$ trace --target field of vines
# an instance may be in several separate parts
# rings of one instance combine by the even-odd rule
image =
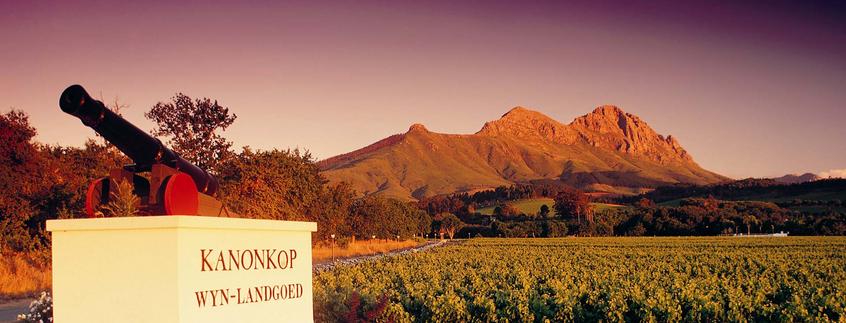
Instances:
[[[349,321],[443,322],[648,321],[656,322],[689,321],[846,321],[846,237],[739,238],[729,237],[697,238],[645,238],[484,239],[476,239],[423,252],[334,269],[314,275],[315,320],[326,322]]]

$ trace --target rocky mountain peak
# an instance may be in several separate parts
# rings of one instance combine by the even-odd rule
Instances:
[[[503,113],[502,118],[509,117],[515,117],[523,115],[537,114],[538,112],[534,111],[522,106],[516,106],[507,111],[504,115]]]
[[[519,138],[526,140],[541,140],[559,143],[572,144],[576,141],[579,136],[565,125],[541,113],[521,106],[517,106],[506,113],[498,120],[487,122],[477,134],[487,136],[507,136]]]
[[[408,131],[409,133],[416,132],[429,132],[429,131],[423,124],[417,123],[415,123],[410,126]]]
[[[549,142],[570,145],[582,142],[599,148],[610,149],[625,153],[642,156],[659,163],[688,162],[693,160],[673,136],[665,137],[656,133],[648,124],[637,116],[626,112],[614,105],[603,105],[595,108],[592,112],[577,118],[567,126],[539,112],[520,106],[511,109],[498,120],[487,122],[476,135],[518,138],[522,140]]]
[[[773,178],[773,180],[779,183],[784,184],[794,184],[807,182],[814,181],[821,179],[818,175],[811,173],[805,173],[800,175],[798,174],[789,174],[781,177]]]
[[[608,104],[597,107],[590,114],[596,115],[600,115],[608,117],[615,117],[627,114],[618,107],[614,105],[606,105]]]
[[[613,105],[603,105],[595,109],[590,113],[576,119],[569,125],[578,130],[586,141],[593,146],[611,149],[626,153],[645,156],[661,163],[667,163],[675,161],[689,162],[693,160],[672,135],[665,137],[656,133],[648,124],[635,115],[628,113]]]
[[[603,105],[595,109],[590,113],[576,119],[570,124],[584,127],[588,129],[602,133],[619,133],[628,134],[634,132],[639,128],[650,128],[636,116],[625,112],[616,106],[610,105]]]
[[[558,123],[557,121],[541,113],[521,106],[518,106],[511,109],[507,112],[499,119],[494,122],[511,125],[513,126],[523,124],[535,124],[554,123]]]

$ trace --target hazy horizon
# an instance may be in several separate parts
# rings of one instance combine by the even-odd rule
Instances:
[[[565,124],[603,104],[613,104],[642,118],[660,134],[673,135],[703,168],[734,178],[780,176],[785,174],[846,169],[846,109],[842,106],[846,99],[846,23],[843,4],[775,2],[652,2],[616,4],[590,1],[513,3],[509,2],[377,2],[320,4],[307,2],[202,3],[76,1],[48,2],[0,2],[0,32],[6,46],[0,53],[5,72],[0,81],[0,107],[4,112],[13,107],[27,112],[41,142],[80,146],[94,132],[57,108],[58,94],[69,84],[80,83],[96,96],[130,105],[124,117],[147,131],[153,127],[142,114],[155,104],[181,92],[193,97],[211,97],[239,116],[226,135],[238,147],[307,149],[320,159],[358,149],[390,135],[405,132],[410,124],[423,123],[431,132],[471,134],[515,106],[528,106]]]

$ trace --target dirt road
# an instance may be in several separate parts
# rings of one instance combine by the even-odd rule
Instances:
[[[420,246],[398,250],[381,254],[359,256],[334,260],[334,262],[330,260],[316,263],[312,266],[315,273],[333,269],[334,268],[340,266],[352,265],[385,257],[389,257],[424,251],[436,247],[454,243],[458,241],[450,241],[443,240],[439,241],[430,241]]]
[[[0,303],[0,322],[15,322],[18,314],[22,314],[26,312],[32,300],[28,299],[23,299],[21,300],[14,300],[6,302]]]

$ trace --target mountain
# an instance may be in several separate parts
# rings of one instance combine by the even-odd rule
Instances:
[[[656,187],[676,183],[709,184],[730,180],[725,177],[700,168],[674,137],[659,135],[641,119],[614,106],[607,105],[600,107],[568,124],[563,124],[541,113],[522,107],[513,108],[496,121],[487,122],[476,134],[462,135],[433,133],[420,124],[413,124],[406,133],[393,135],[361,149],[317,162],[324,176],[332,182],[344,181],[352,184],[359,193],[368,194],[377,193],[404,199],[415,199],[440,194],[483,189],[523,182],[556,180],[585,190],[632,194]]]
[[[794,184],[808,182],[817,180],[821,179],[818,175],[811,173],[806,173],[801,175],[793,174],[789,174],[781,177],[773,178],[773,180],[779,183],[786,184]]]

